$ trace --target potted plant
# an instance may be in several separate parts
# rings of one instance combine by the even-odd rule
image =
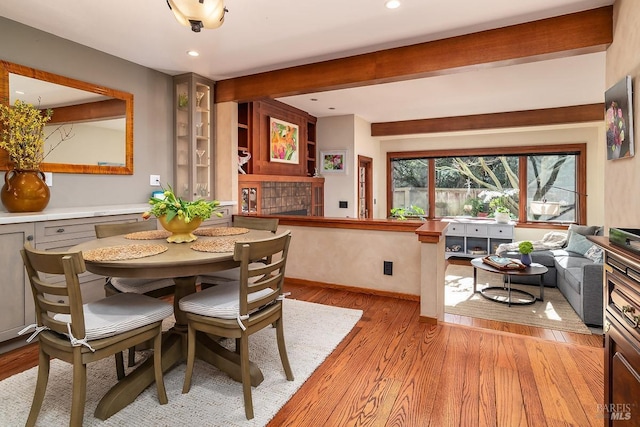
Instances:
[[[175,195],[170,185],[168,190],[164,190],[161,197],[153,196],[148,200],[151,206],[151,210],[144,213],[142,218],[147,219],[152,215],[156,216],[164,228],[173,234],[167,238],[167,242],[179,243],[195,241],[197,238],[192,232],[200,225],[202,221],[210,218],[213,213],[219,217],[223,215],[217,211],[220,204],[218,200],[208,201],[203,199],[199,199],[194,201],[185,201]]]
[[[518,244],[518,249],[521,255],[521,261],[524,265],[529,266],[532,262],[531,255],[530,255],[533,250],[533,245],[531,241],[523,241]]]
[[[484,212],[485,206],[484,202],[478,198],[468,198],[464,205],[464,210],[474,217],[478,217],[480,212]]]
[[[6,151],[13,167],[5,175],[5,183],[1,191],[1,199],[8,212],[34,212],[41,211],[47,206],[50,196],[49,188],[44,181],[44,174],[40,169],[40,165],[44,158],[44,126],[51,119],[53,111],[49,109],[42,111],[32,105],[17,99],[14,105],[0,104],[0,120],[2,127],[0,138],[0,148]]]
[[[508,223],[511,218],[511,214],[509,209],[505,206],[499,206],[495,208],[494,213],[494,219],[495,219],[497,223],[504,223],[504,224]]]

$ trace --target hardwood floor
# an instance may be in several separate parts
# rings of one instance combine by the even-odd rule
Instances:
[[[363,316],[352,331],[270,422],[269,426],[428,426],[586,426],[603,425],[598,405],[603,403],[603,351],[601,338],[584,336],[448,315],[446,322],[435,326],[419,322],[419,303],[410,301],[311,286],[286,284],[286,289],[294,299],[363,310]],[[0,380],[37,364],[37,347],[29,346],[0,356]],[[295,360],[291,361],[295,375]]]

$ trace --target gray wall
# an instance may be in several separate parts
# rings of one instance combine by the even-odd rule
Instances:
[[[147,68],[0,17],[0,59],[131,93],[134,95],[134,175],[54,174],[49,207],[64,207],[145,203],[152,190],[159,188],[149,186],[149,174],[160,174],[163,185],[173,181],[172,120],[172,77]],[[4,173],[0,172],[0,179],[4,180]]]

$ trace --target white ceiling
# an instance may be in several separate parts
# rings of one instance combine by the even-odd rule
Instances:
[[[5,0],[0,3],[0,15],[73,41],[171,75],[193,72],[218,80],[465,34],[610,5],[614,0],[404,0],[400,8],[391,11],[384,7],[384,0],[225,0],[229,11],[221,28],[196,33],[178,24],[164,0],[54,0]],[[379,122],[545,108],[603,102],[605,86],[605,53],[597,53],[573,57],[359,88],[281,98],[285,102],[318,117],[348,114],[355,114],[371,122]],[[198,58],[187,56],[188,49],[201,52]]]

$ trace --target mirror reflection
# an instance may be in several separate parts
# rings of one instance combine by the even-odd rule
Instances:
[[[111,174],[133,174],[132,95],[114,90],[2,61],[3,71],[2,100],[7,100],[13,105],[19,99],[44,109],[50,108],[54,111],[52,119],[45,128],[46,143],[45,150],[46,157],[41,170],[55,172]],[[0,156],[1,169],[8,169],[6,156]],[[71,135],[62,141],[61,134]],[[60,135],[50,135],[56,132]]]

